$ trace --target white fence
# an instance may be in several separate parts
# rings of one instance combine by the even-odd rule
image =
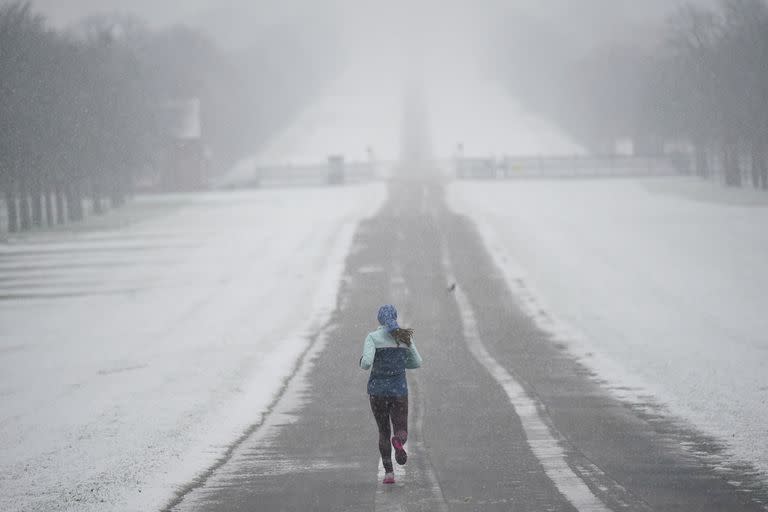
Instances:
[[[688,174],[688,160],[669,157],[608,156],[577,155],[575,156],[554,156],[506,157],[501,159],[483,158],[457,158],[454,162],[455,176],[460,179],[566,178],[668,176]]]
[[[335,185],[370,181],[377,178],[377,165],[370,162],[336,162],[330,161],[321,163],[297,164],[259,164],[253,163],[246,166],[240,165],[237,171],[220,180],[213,185],[217,188],[252,188],[276,186],[314,186]]]

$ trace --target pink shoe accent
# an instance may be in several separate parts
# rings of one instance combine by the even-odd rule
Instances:
[[[386,473],[383,482],[383,484],[395,484],[395,480],[394,473]]]
[[[395,458],[396,462],[400,465],[406,464],[407,460],[407,454],[404,448],[402,441],[396,436],[391,438],[391,443],[395,450]]]

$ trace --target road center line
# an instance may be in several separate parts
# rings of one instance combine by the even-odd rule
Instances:
[[[404,482],[399,481],[393,486],[385,486],[379,482],[375,498],[374,507],[375,512],[402,512],[407,509],[406,505],[407,495],[405,485],[426,484],[428,488],[430,509],[439,512],[448,512],[448,507],[441,486],[432,465],[423,441],[424,399],[416,378],[409,378],[409,398],[412,415],[410,419],[411,425],[408,444],[411,462],[402,468],[405,476]],[[394,303],[403,305],[402,312],[408,313],[407,308],[409,293],[402,271],[402,266],[398,261],[394,261],[392,267],[392,275],[390,281],[390,295]],[[383,480],[384,472],[381,463],[379,461],[379,481]]]
[[[431,510],[438,512],[448,512],[448,507],[440,484],[430,460],[429,455],[424,444],[424,430],[423,425],[424,421],[425,399],[417,380],[414,378],[412,388],[414,392],[414,419],[413,417],[415,435],[411,443],[412,452],[416,454],[417,462],[423,464],[423,469],[420,468],[413,472],[418,474],[423,473],[421,480],[425,478],[429,484],[429,490],[432,496],[430,502]],[[406,466],[406,474],[409,473],[409,466]]]
[[[547,475],[564,497],[580,512],[606,512],[610,510],[590,489],[568,464],[565,457],[565,451],[542,417],[540,402],[528,394],[520,383],[500,364],[490,355],[482,341],[473,309],[460,285],[453,291],[460,311],[463,329],[463,336],[470,351],[476,360],[483,365],[504,390],[521,422],[530,448],[543,467]],[[448,282],[457,283],[445,242],[443,248],[443,265]]]

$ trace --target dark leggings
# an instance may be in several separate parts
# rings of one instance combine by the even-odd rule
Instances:
[[[407,442],[408,396],[397,397],[379,396],[370,395],[370,403],[373,414],[378,427],[379,435],[379,448],[385,472],[392,472],[393,468],[391,458],[391,448],[390,439],[393,429],[397,438],[404,444]]]

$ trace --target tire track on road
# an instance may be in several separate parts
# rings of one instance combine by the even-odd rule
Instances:
[[[575,473],[567,463],[564,449],[558,439],[562,437],[551,431],[542,415],[543,406],[526,392],[524,387],[502,366],[489,354],[482,341],[476,326],[477,322],[471,305],[459,284],[453,290],[461,315],[464,338],[470,352],[504,390],[515,412],[519,417],[526,435],[528,444],[549,477],[563,496],[580,512],[610,512],[609,508],[593,493],[580,476]],[[449,282],[457,282],[448,253],[443,243],[443,263]]]

